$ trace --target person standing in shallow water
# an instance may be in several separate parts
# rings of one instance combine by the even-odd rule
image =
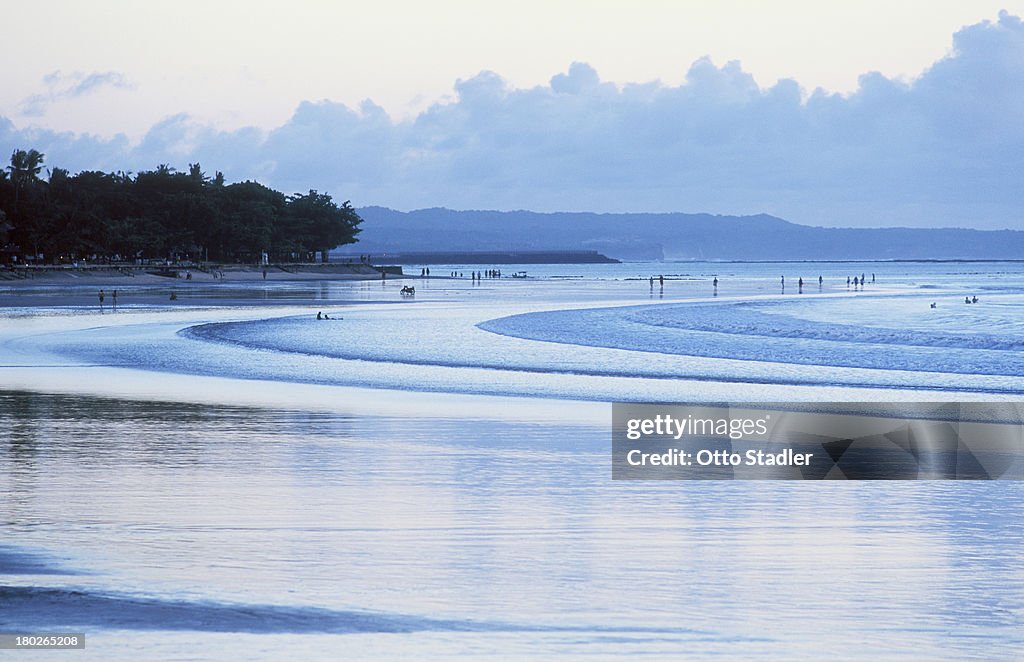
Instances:
[[[105,295],[104,290],[101,289],[98,294],[99,304],[102,313],[105,297]]]

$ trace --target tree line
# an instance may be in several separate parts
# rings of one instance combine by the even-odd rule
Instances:
[[[348,201],[338,205],[330,195],[311,190],[306,194],[286,195],[253,181],[227,184],[221,171],[208,178],[198,163],[190,164],[187,172],[179,172],[165,164],[139,173],[83,171],[73,175],[63,168],[51,168],[43,179],[44,154],[32,149],[14,151],[9,166],[0,171],[0,244],[7,261],[56,262],[89,259],[133,261],[159,259],[234,262],[259,261],[265,252],[271,261],[311,261],[319,251],[326,262],[328,251],[342,244],[355,242],[361,219]]]

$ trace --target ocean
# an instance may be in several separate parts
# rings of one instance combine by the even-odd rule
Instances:
[[[30,308],[11,290],[0,323],[0,422],[8,437],[0,452],[0,632],[84,632],[89,656],[119,659],[419,658],[673,656],[1015,659],[1024,645],[1024,499],[1019,481],[612,481],[611,476],[611,402],[810,402],[1019,401],[1024,393],[1024,263],[875,263],[680,263],[495,266],[528,277],[472,280],[466,265],[431,265],[432,276],[462,271],[464,278],[415,279],[416,296],[401,298],[395,281],[198,286],[182,296],[231,297],[234,306],[188,308],[127,302],[117,316],[62,302],[67,286],[36,288]],[[863,289],[845,281],[866,274]]]

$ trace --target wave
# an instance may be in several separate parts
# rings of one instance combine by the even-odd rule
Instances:
[[[71,575],[80,574],[75,571],[60,566],[57,561],[43,554],[31,552],[15,547],[0,545],[0,575]]]
[[[730,392],[763,385],[904,389],[970,393],[1017,394],[1024,392],[1024,334],[1020,311],[1013,306],[943,306],[932,312],[923,296],[905,296],[832,299],[793,298],[787,302],[716,301],[533,312],[482,321],[478,306],[404,306],[378,310],[345,309],[344,318],[320,323],[308,315],[205,323],[182,328],[178,325],[106,327],[43,338],[39,345],[45,350],[95,364],[237,378],[422,391],[630,401],[677,397],[696,388],[676,381],[739,385]],[[904,315],[900,329],[884,326],[900,315],[899,306],[913,308],[913,319]],[[991,332],[975,333],[969,324],[983,313],[987,317],[977,326]],[[499,315],[504,306],[485,307]]]
[[[693,634],[708,635],[712,633],[685,628],[636,627],[599,625],[559,626],[464,619],[447,619],[372,611],[340,610],[308,606],[295,606],[170,599],[75,590],[65,588],[0,586],[0,628],[7,630],[41,631],[45,630],[106,629],[155,631],[193,631],[227,633],[274,634],[332,634],[442,632],[572,632]]]
[[[609,384],[593,381],[579,394],[555,377],[634,378],[647,380],[650,388],[670,389],[672,380],[751,385],[803,385],[936,390],[969,393],[1021,393],[1019,352],[1003,350],[1000,360],[989,361],[982,369],[959,364],[948,348],[925,347],[915,354],[895,345],[853,345],[813,338],[785,339],[754,335],[736,323],[729,333],[681,328],[673,312],[695,304],[537,312],[494,319],[476,324],[476,333],[424,334],[414,343],[415,332],[381,331],[373,326],[345,323],[334,328],[294,318],[196,325],[178,332],[181,337],[242,351],[259,352],[259,360],[244,363],[268,376],[272,365],[290,360],[298,367],[290,371],[289,380],[379,386],[385,364],[400,372],[401,366],[457,368],[524,374],[522,378],[472,376],[439,382],[444,390],[626,400],[652,396],[617,389],[612,397]],[[436,387],[420,376],[413,384],[428,391]],[[965,375],[954,382],[943,376],[950,371]],[[410,383],[398,381],[389,388],[408,388]],[[865,368],[887,369],[886,373],[868,372]],[[551,379],[535,379],[526,375],[548,375]],[[330,360],[345,360],[344,366],[330,364]]]
[[[215,632],[279,633],[404,633],[428,630],[467,630],[480,629],[469,622],[432,619],[411,616],[354,611],[342,611],[311,607],[242,604],[202,601],[174,600],[53,588],[19,587],[0,587],[0,626],[9,629],[32,629],[105,628],[139,630],[185,630]]]
[[[857,324],[818,321],[786,315],[784,308],[775,303],[721,302],[552,311],[521,314],[483,322],[478,327],[495,333],[533,340],[676,355],[804,365],[975,375],[1020,376],[1024,367],[1024,338],[967,331],[926,330],[919,328],[888,328]],[[777,305],[780,312],[769,312]]]
[[[658,327],[771,338],[820,340],[857,344],[876,344],[906,347],[939,347],[965,349],[1024,351],[1024,339],[980,332],[955,332],[936,330],[924,332],[918,329],[875,327],[857,324],[815,321],[811,323],[806,319],[768,312],[781,304],[773,303],[744,303],[728,304],[727,314],[720,314],[724,305],[673,306],[669,309],[642,310],[625,316],[627,321]]]

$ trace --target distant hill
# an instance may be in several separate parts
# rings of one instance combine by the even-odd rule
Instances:
[[[363,220],[358,244],[344,248],[346,252],[378,253],[408,251],[514,251],[595,250],[610,257],[625,260],[660,259],[783,260],[930,259],[1024,259],[1024,231],[986,231],[962,229],[852,228],[825,228],[798,225],[769,215],[737,216],[673,213],[632,213],[626,214],[460,211],[438,208],[402,212],[380,207],[367,207],[356,210]]]

